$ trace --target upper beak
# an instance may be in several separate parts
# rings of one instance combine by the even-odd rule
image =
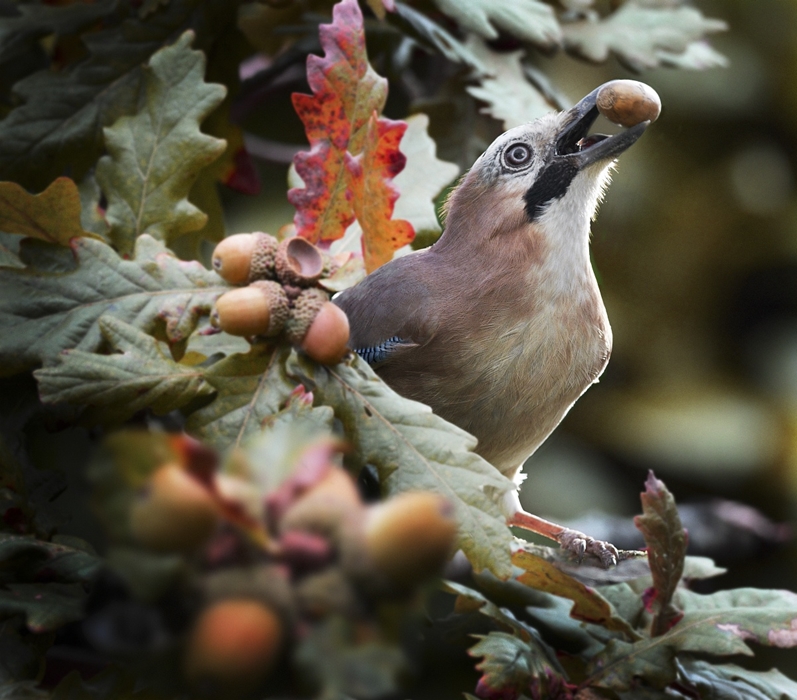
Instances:
[[[597,95],[603,86],[600,86],[587,95],[568,111],[566,125],[557,137],[555,157],[565,159],[573,163],[579,170],[599,161],[613,159],[635,143],[649,125],[651,121],[644,121],[617,134],[610,136],[595,134],[587,136],[590,128],[599,115],[596,103]]]

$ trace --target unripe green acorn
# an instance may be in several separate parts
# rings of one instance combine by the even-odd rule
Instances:
[[[213,532],[219,519],[218,508],[212,495],[206,487],[179,465],[169,463],[156,470],[150,479],[147,490],[133,502],[130,513],[130,527],[134,540],[151,549],[164,552],[191,549],[205,542]]]
[[[208,686],[211,691],[217,689],[229,692],[246,692],[254,689],[267,677],[279,656],[284,642],[285,634],[282,620],[273,609],[259,601],[245,598],[233,598],[214,603],[201,612],[189,636],[184,659],[184,671],[187,678],[195,684]]]
[[[601,87],[596,97],[596,105],[599,112],[612,122],[625,127],[631,127],[646,121],[655,121],[659,116],[661,109],[661,102],[657,93],[647,84],[633,80],[615,80],[607,83]]]
[[[293,237],[282,241],[277,249],[275,259],[275,268],[277,277],[283,284],[302,287],[308,287],[314,285],[321,276],[325,266],[325,262],[318,248],[304,238],[298,237]]]
[[[243,284],[258,280],[273,279],[275,275],[275,258],[278,242],[274,237],[262,232],[235,234],[224,239],[215,248],[212,259],[212,265],[221,277],[231,284]]]
[[[248,337],[257,335],[274,336],[281,332],[289,314],[289,301],[283,289],[278,283],[269,281],[257,281],[246,287],[230,290],[217,299],[215,307],[215,321],[222,330],[232,335]]]
[[[398,588],[409,588],[440,572],[453,551],[458,529],[451,504],[439,495],[428,492],[408,492],[396,496],[369,508],[364,525],[364,548],[371,566]]]

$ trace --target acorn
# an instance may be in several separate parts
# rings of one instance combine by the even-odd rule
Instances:
[[[370,507],[367,512],[363,533],[363,546],[369,565],[399,589],[407,589],[439,573],[453,552],[458,530],[453,507],[445,498],[430,492],[407,492]]]
[[[244,284],[252,281],[274,279],[275,271],[275,257],[278,245],[277,239],[263,232],[237,234],[227,237],[216,246],[212,258],[212,266],[221,277],[231,284]]]
[[[278,524],[280,532],[285,533],[295,530],[305,531],[336,539],[347,520],[362,517],[365,508],[354,480],[344,469],[336,466],[329,469],[325,476],[298,498],[285,513]]]
[[[289,304],[287,296],[279,283],[269,281],[257,281],[246,287],[235,289],[225,293],[217,299],[213,317],[219,328],[232,335],[249,337],[257,335],[274,336],[281,332],[289,315]]]
[[[218,507],[210,491],[179,464],[169,463],[156,470],[150,479],[146,491],[135,500],[130,509],[130,529],[135,540],[154,551],[168,552],[188,550],[196,547],[207,541],[216,527],[219,517]]]
[[[253,690],[265,680],[277,661],[285,641],[285,630],[280,616],[269,606],[257,600],[245,598],[230,598],[210,605],[200,613],[188,637],[183,666],[186,677],[194,684],[212,691],[222,690],[227,692],[242,693]]]
[[[659,116],[661,109],[661,102],[659,96],[651,87],[644,83],[632,80],[614,80],[605,84],[600,88],[596,98],[596,105],[599,112],[612,122],[625,127],[631,127],[646,121],[655,121]]]
[[[328,295],[320,289],[308,289],[303,291],[295,301],[291,316],[286,325],[286,331],[290,342],[301,347],[306,354],[317,362],[330,365],[339,363],[348,351],[347,345],[350,331],[347,315],[338,307],[329,301]]]
[[[277,249],[275,259],[275,268],[277,276],[283,284],[302,287],[308,287],[314,285],[320,278],[325,268],[325,261],[319,249],[304,238],[298,237],[293,237],[282,241]]]

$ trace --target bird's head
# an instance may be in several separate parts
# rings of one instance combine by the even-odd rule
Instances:
[[[569,246],[589,236],[589,225],[608,182],[611,169],[617,157],[637,140],[651,123],[646,119],[614,135],[590,134],[589,130],[599,115],[599,94],[609,86],[625,81],[616,81],[595,89],[569,110],[546,115],[535,121],[509,130],[496,139],[477,160],[447,202],[446,238],[448,243],[460,245],[465,237],[477,244],[493,239],[521,235],[525,231],[544,236],[546,244],[561,242]],[[641,86],[657,98],[647,86]]]

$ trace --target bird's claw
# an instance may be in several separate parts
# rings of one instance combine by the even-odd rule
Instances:
[[[644,553],[631,550],[619,550],[611,543],[595,539],[578,531],[566,528],[556,539],[562,548],[574,554],[579,562],[586,556],[592,556],[598,559],[603,567],[607,569],[616,565],[621,561],[638,556]]]

